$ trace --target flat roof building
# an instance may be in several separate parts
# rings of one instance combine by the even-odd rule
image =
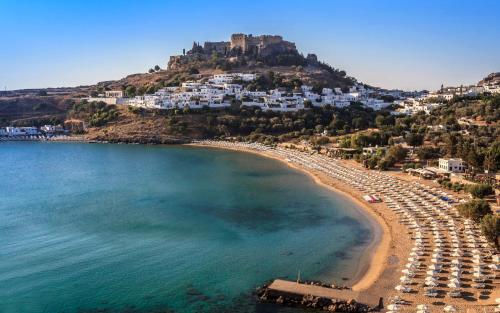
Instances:
[[[440,158],[439,161],[439,169],[447,171],[457,173],[461,173],[465,171],[465,166],[463,160],[460,158]]]

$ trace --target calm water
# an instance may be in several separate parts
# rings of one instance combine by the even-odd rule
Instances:
[[[41,143],[0,143],[0,313],[23,312],[170,312],[285,312],[279,307],[256,304],[250,292],[257,286],[275,277],[296,277],[299,268],[303,279],[320,279],[341,282],[341,277],[352,277],[356,269],[356,263],[373,234],[369,225],[347,200],[315,185],[310,178],[275,161],[248,154],[200,148]]]

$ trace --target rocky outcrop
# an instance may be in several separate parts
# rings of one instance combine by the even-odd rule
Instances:
[[[285,306],[306,308],[319,310],[327,312],[335,312],[360,313],[378,311],[378,308],[373,308],[365,304],[359,303],[356,300],[352,299],[347,300],[326,298],[309,295],[302,296],[293,294],[289,294],[273,291],[266,286],[257,289],[257,297],[260,302],[269,303],[274,303]]]
[[[500,72],[496,72],[490,74],[480,81],[479,80],[478,85],[493,84],[500,84]]]

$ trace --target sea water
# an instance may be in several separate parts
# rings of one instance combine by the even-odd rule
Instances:
[[[341,283],[343,278],[351,278],[358,269],[358,261],[373,236],[371,226],[351,201],[318,185],[308,176],[278,161],[251,154],[207,148],[100,144],[4,142],[0,145],[0,313],[111,312],[282,312],[290,311],[276,306],[257,304],[252,293],[256,287],[278,277],[295,279],[300,271],[301,279],[319,280]]]

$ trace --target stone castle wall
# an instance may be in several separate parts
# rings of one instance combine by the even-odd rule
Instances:
[[[244,34],[232,34],[231,36],[231,40],[230,45],[231,49],[240,48],[243,52],[246,51],[247,45],[247,36]]]
[[[239,34],[232,34],[230,45],[231,49],[238,48],[245,52],[250,50],[259,51],[266,48],[270,45],[286,43],[285,42],[282,37],[277,35],[263,35],[255,37],[251,35]]]
[[[210,53],[214,51],[223,54],[227,52],[231,49],[231,45],[230,42],[226,42],[223,41],[219,42],[205,42],[204,45],[203,50],[204,48],[205,53]]]
[[[255,36],[239,33],[237,34],[232,34],[230,41],[210,42],[205,42],[202,48],[198,43],[193,43],[193,47],[186,55],[172,56],[169,61],[168,68],[173,69],[177,68],[184,64],[186,64],[193,60],[205,57],[210,56],[214,51],[222,55],[227,55],[233,49],[240,49],[244,53],[250,52],[258,54],[264,57],[276,53],[280,53],[297,52],[295,43],[283,40],[282,36],[276,35],[265,35]]]

